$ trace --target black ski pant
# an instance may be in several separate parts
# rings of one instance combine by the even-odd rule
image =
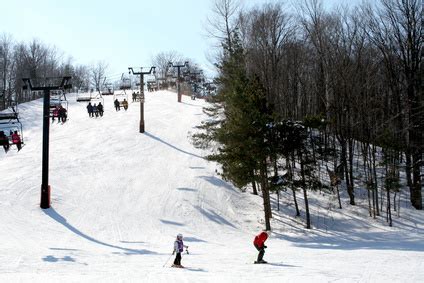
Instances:
[[[177,253],[176,256],[175,261],[174,259],[174,264],[177,265],[181,265],[181,253]]]
[[[22,146],[21,142],[16,143],[15,144],[17,147],[18,151],[20,151],[22,147]]]
[[[7,153],[9,149],[9,143],[7,142],[6,141],[3,145],[3,147],[5,151],[5,153]]]
[[[258,262],[263,260],[263,257],[265,253],[265,248],[263,247],[258,247],[256,244],[255,246],[256,248],[259,252],[257,260]]]

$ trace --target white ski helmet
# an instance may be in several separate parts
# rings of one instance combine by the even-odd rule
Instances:
[[[181,238],[182,240],[183,236],[180,232],[177,236],[177,238]]]

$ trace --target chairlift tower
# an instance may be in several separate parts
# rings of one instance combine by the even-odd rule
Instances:
[[[198,81],[202,79],[197,78],[199,77],[197,76],[203,76],[203,71],[201,70],[198,72],[192,72],[188,71],[185,75],[189,76],[189,84],[193,85],[194,89],[195,96],[197,93],[198,86],[197,83]]]
[[[71,78],[72,77],[68,76],[63,77],[49,77],[38,79],[32,78],[39,83],[37,86],[33,86],[31,78],[23,78],[24,84],[24,89],[28,89],[36,91],[44,91],[43,106],[43,142],[42,165],[42,173],[41,196],[40,206],[42,209],[46,209],[50,208],[50,185],[48,184],[49,170],[49,139],[50,117],[50,91],[62,89],[63,90],[72,88],[72,86],[69,82]],[[61,80],[60,84],[54,84],[51,82],[55,80],[57,81]]]
[[[168,63],[168,67],[178,68],[177,69],[177,92],[178,98],[177,96],[178,102],[181,102],[181,98],[180,81],[180,76],[181,74],[180,69],[184,67],[187,67],[188,69],[189,63],[187,60],[184,64],[179,64],[175,65],[171,62]]]
[[[134,72],[133,68],[131,67],[128,68],[130,74],[136,75],[140,75],[140,119],[139,130],[140,134],[145,132],[144,112],[144,104],[145,100],[144,91],[144,75],[147,75],[152,73],[152,71],[154,75],[156,67],[152,66],[149,71],[144,72],[142,71],[143,67],[139,68],[142,70],[139,72]]]

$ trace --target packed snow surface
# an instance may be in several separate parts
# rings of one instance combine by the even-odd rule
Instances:
[[[50,134],[50,177],[52,208],[43,211],[39,206],[41,178],[42,138],[42,99],[20,105],[26,145],[18,153],[15,148],[6,154],[0,148],[0,282],[82,282],[86,281],[109,282],[375,282],[424,282],[424,221],[422,212],[414,213],[405,202],[400,217],[394,217],[394,227],[390,229],[384,221],[376,221],[366,216],[367,210],[362,207],[339,209],[316,205],[311,196],[313,229],[307,232],[303,227],[303,218],[295,218],[290,193],[282,193],[281,212],[274,211],[273,231],[266,243],[268,247],[264,258],[271,264],[265,265],[253,265],[257,252],[251,242],[264,226],[261,198],[239,190],[221,179],[216,172],[217,165],[204,159],[207,152],[194,148],[190,142],[190,135],[205,117],[202,111],[205,102],[184,96],[182,103],[177,103],[177,96],[174,92],[161,91],[146,94],[145,113],[146,133],[138,133],[140,111],[138,102],[130,104],[128,111],[114,111],[111,95],[105,98],[105,115],[100,118],[89,118],[85,103],[75,102],[75,95],[69,95],[69,120],[64,124],[52,123]],[[190,254],[183,254],[182,263],[187,269],[169,268],[174,258],[171,254],[175,236],[182,233]]]

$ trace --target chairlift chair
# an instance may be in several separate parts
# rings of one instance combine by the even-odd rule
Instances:
[[[9,120],[9,121],[11,120],[18,119],[18,113],[14,112],[0,112],[0,124],[1,122],[1,121],[5,120]]]
[[[122,78],[120,84],[119,89],[122,90],[127,90],[131,89],[131,79],[129,78]]]
[[[113,101],[115,101],[117,99],[119,101],[120,107],[123,107],[123,103],[124,99],[129,103],[128,94],[125,90],[115,91],[113,97]]]
[[[68,102],[66,98],[65,92],[61,90],[54,90],[50,92],[50,109],[49,113],[51,118],[59,118],[58,114],[53,111],[58,107],[63,107],[66,111],[65,121],[66,120],[68,120]]]
[[[102,95],[113,95],[113,91],[112,88],[107,88],[103,90],[101,94]]]
[[[67,113],[68,111],[68,101],[67,101],[65,93],[61,90],[57,91],[52,91],[50,95],[50,117],[53,117],[53,110],[57,107],[61,106],[66,109]]]
[[[97,95],[93,97],[93,95],[90,100],[90,101],[92,104],[96,103],[97,105],[100,101],[104,106],[104,99],[102,95],[103,94],[98,93]]]
[[[77,102],[89,102],[91,99],[91,94],[87,92],[83,93],[78,93],[76,99]]]
[[[12,145],[12,140],[10,132],[14,132],[17,131],[21,139],[21,143],[23,147],[24,143],[24,139],[23,130],[22,124],[19,119],[19,112],[17,111],[17,107],[10,107],[4,111],[0,112],[0,131],[3,131],[6,136],[7,136],[9,140],[9,144]]]
[[[157,91],[158,89],[157,85],[157,81],[155,80],[148,80],[147,83],[147,88],[149,92]]]
[[[141,98],[141,94],[140,91],[133,91],[132,94],[132,101],[135,102],[140,102]]]

